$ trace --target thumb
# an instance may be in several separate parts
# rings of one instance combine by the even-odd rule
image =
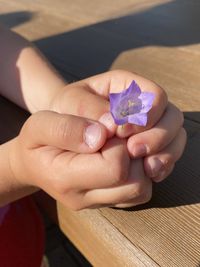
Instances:
[[[40,146],[46,145],[56,147],[64,150],[68,150],[79,153],[90,153],[98,151],[104,144],[106,140],[107,136],[107,132],[105,126],[98,122],[79,117],[73,115],[61,114],[55,112],[49,111],[40,111],[31,116],[26,122],[21,131],[20,135],[25,139],[26,145],[30,148],[34,148]]]
[[[63,114],[70,114],[87,118],[94,120],[99,121],[107,128],[108,136],[109,137],[113,136],[116,131],[117,126],[114,121],[110,112],[109,113],[110,106],[109,102],[107,98],[97,94],[91,90],[89,86],[84,83],[80,81],[80,82],[73,83],[66,86],[63,91],[65,94],[57,96],[59,97],[54,99],[54,103],[53,110]]]

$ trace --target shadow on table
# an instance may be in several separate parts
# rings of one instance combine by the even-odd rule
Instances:
[[[162,4],[144,11],[108,20],[67,32],[38,40],[35,43],[60,70],[65,74],[69,73],[75,78],[84,78],[108,70],[119,55],[123,52],[131,49],[135,49],[147,46],[167,46],[169,47],[196,44],[200,42],[200,2],[193,0],[189,1],[185,0],[176,0],[171,2]]]
[[[148,203],[128,210],[136,210],[153,208],[158,207],[166,208],[167,207],[174,207],[178,206],[195,204],[200,202],[200,161],[199,163],[200,155],[200,124],[186,119],[185,125],[188,135],[188,142],[183,156],[180,161],[176,164],[176,168],[173,172],[165,181],[155,185],[152,200]],[[23,123],[29,115],[19,108],[0,96],[0,127],[1,131],[0,142],[3,143],[17,135]],[[49,208],[52,212],[51,216],[56,222],[56,203],[52,200],[49,199]],[[200,112],[185,112],[185,118],[196,118],[197,121],[200,121]],[[41,194],[40,199],[40,203],[48,203],[48,196]]]
[[[115,18],[80,28],[67,32],[42,39],[35,41],[36,44],[67,78],[71,77],[75,78],[81,78],[105,71],[109,69],[113,62],[121,52],[146,46],[177,46],[195,44],[200,43],[200,3],[195,0],[188,1],[186,0],[176,0],[161,4],[137,13],[129,14],[125,16]],[[0,21],[11,27],[19,24],[31,19],[33,14],[29,12],[17,12],[0,15]]]
[[[184,112],[185,119],[185,124],[184,126],[187,131],[188,139],[185,151],[181,159],[177,163],[175,168],[171,175],[164,181],[158,184],[154,184],[152,200],[149,203],[132,208],[126,210],[133,210],[137,210],[153,208],[159,207],[160,208],[165,208],[181,206],[186,205],[190,205],[200,203],[200,123],[200,112]],[[196,118],[193,122],[191,120],[187,120],[187,118]]]
[[[195,0],[175,0],[171,2],[162,4],[144,11],[105,21],[71,31],[35,41],[35,43],[67,78],[72,79],[77,79],[92,75],[109,69],[113,62],[121,52],[131,49],[147,46],[177,46],[195,44],[200,43],[200,3]],[[139,208],[166,207],[170,207],[200,203],[200,188],[199,184],[200,172],[200,166],[199,162],[200,156],[200,135],[197,131],[192,134],[188,133],[190,137],[183,158],[177,164],[177,166],[171,176],[165,181],[155,186],[154,190],[155,192],[152,201],[147,205],[140,206]],[[31,19],[32,15],[28,11],[8,14],[0,15],[0,20],[9,26],[13,26]],[[187,111],[186,116],[199,119],[199,112],[191,113]],[[188,131],[191,131],[189,126]]]
[[[34,17],[34,13],[26,11],[18,11],[20,12],[16,12],[10,13],[0,14],[0,23],[4,24],[5,25],[10,28],[11,28],[18,25],[22,24],[29,21]]]

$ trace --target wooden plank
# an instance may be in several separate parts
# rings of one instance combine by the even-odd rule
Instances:
[[[200,191],[199,181],[200,169],[198,160],[200,156],[199,128],[200,116],[199,108],[200,104],[200,91],[198,87],[200,80],[199,64],[200,60],[199,16],[200,6],[199,1],[142,1],[136,0],[118,1],[87,1],[64,1],[40,0],[29,2],[24,0],[14,1],[1,0],[0,11],[5,13],[0,18],[9,25],[35,43],[67,78],[71,80],[78,79],[110,69],[123,68],[133,71],[152,79],[163,86],[169,95],[170,100],[185,112],[187,129],[189,138],[186,152],[169,179],[154,188],[155,192],[151,203],[132,209],[126,210],[107,209],[72,212],[64,208],[61,204],[57,203],[58,220],[63,231],[95,266],[102,266],[102,262],[110,266],[167,266],[196,267],[200,265],[200,241],[199,237],[200,223]],[[7,126],[6,139],[10,132],[16,131],[11,127]],[[47,209],[52,216],[55,211],[51,205]],[[43,205],[48,205],[48,201],[44,201]]]
[[[1,0],[0,8],[2,13],[11,12],[18,10],[37,12],[43,16],[46,14],[55,16],[59,20],[65,19],[70,19],[73,23],[77,23],[82,25],[86,25],[112,18],[117,17],[131,13],[136,13],[141,12],[147,9],[150,9],[161,3],[167,3],[171,1],[167,0],[150,0],[152,1],[144,0],[128,0],[124,1],[118,0],[109,0],[111,1],[104,0],[100,1],[96,0],[91,1],[87,0],[84,1],[80,0],[76,0],[75,3],[71,1],[67,0],[65,1],[59,0],[55,2],[54,0],[46,0],[28,1],[24,0],[12,1]],[[57,22],[53,21],[52,25]],[[70,25],[64,25],[67,27]]]
[[[174,171],[166,181],[155,186],[154,193],[152,201],[145,205],[126,210],[109,209],[105,208],[98,211],[90,210],[78,212],[71,212],[58,203],[58,209],[59,221],[61,228],[64,232],[75,244],[90,261],[96,266],[102,266],[103,259],[111,266],[157,266],[161,266],[194,267],[198,266],[200,257],[200,240],[199,236],[200,224],[200,190],[199,183],[200,167],[199,163],[200,153],[200,125],[186,120],[186,127],[190,126],[188,130],[189,139],[186,151],[182,159],[177,165]],[[112,262],[108,259],[112,258]]]
[[[181,50],[169,48],[151,47],[145,48],[139,48],[136,50],[132,50],[121,54],[112,65],[113,69],[117,68],[121,68],[129,70],[133,70],[138,73],[150,79],[155,81],[165,89],[168,95],[170,101],[176,104],[182,111],[187,112],[187,117],[193,118],[193,114],[194,115],[194,119],[200,122],[200,116],[191,112],[198,112],[200,104],[200,90],[199,86],[200,82],[200,55],[192,54],[187,54]]]
[[[153,198],[150,203],[134,208],[126,210],[109,209],[91,210],[76,212],[69,211],[62,205],[57,202],[58,220],[62,230],[82,252],[94,266],[102,266],[102,262],[108,263],[108,266],[172,266],[195,267],[199,265],[200,251],[200,240],[199,236],[200,222],[200,193],[199,180],[200,168],[198,160],[200,156],[200,145],[199,141],[200,133],[200,125],[187,119],[184,124],[188,132],[189,141],[183,158],[177,165],[175,170],[166,181],[155,186]]]
[[[193,46],[199,41],[197,36],[198,28],[193,22],[199,19],[194,11],[200,9],[200,4],[188,2],[181,5],[172,1],[152,1],[151,6],[148,1],[126,1],[118,3],[114,6],[112,1],[104,3],[95,1],[92,5],[89,0],[87,5],[79,0],[77,4],[73,4],[69,1],[58,1],[55,9],[53,4],[43,0],[35,2],[19,1],[10,1],[8,2],[4,0],[1,4],[4,11],[11,9],[13,11],[22,9],[21,20],[23,20],[24,13],[27,9],[36,15],[29,19],[27,23],[18,26],[16,30],[26,36],[31,40],[35,40],[35,44],[43,51],[62,73],[70,80],[70,75],[74,79],[82,78],[88,76],[110,69],[123,68],[128,70],[137,72],[155,81],[162,86],[167,92],[171,101],[175,103],[182,111],[197,112],[199,108],[200,91],[198,85],[200,82],[200,73],[199,69],[200,55],[198,48]],[[188,20],[185,10],[190,10],[195,13],[192,21]],[[187,116],[200,122],[200,117],[191,113]],[[11,15],[11,20],[20,21],[20,14],[16,13],[16,17]],[[117,5],[120,9],[122,13],[116,11]],[[87,16],[89,11],[92,16]]]
[[[189,142],[184,158],[180,161],[175,172],[170,177],[167,182],[157,186],[155,194],[152,202],[146,206],[128,212],[109,209],[103,209],[100,211],[85,211],[78,213],[68,211],[62,205],[58,204],[58,214],[61,227],[64,232],[76,245],[93,264],[100,266],[103,259],[109,262],[110,266],[115,266],[119,264],[129,264],[124,266],[134,266],[130,264],[136,263],[135,266],[154,266],[150,258],[144,255],[144,251],[151,257],[154,255],[153,259],[162,266],[168,266],[167,263],[173,259],[178,262],[176,266],[193,266],[195,265],[199,257],[200,245],[198,235],[200,221],[199,214],[200,211],[199,200],[200,193],[198,184],[200,171],[198,162],[200,149],[199,136],[200,128],[199,124],[186,120],[186,126],[188,130]],[[6,139],[9,132],[13,136],[17,134],[19,121],[25,119],[23,111],[3,98],[1,98],[1,137],[6,130]],[[13,115],[8,118],[7,114]],[[177,254],[171,257],[172,253]],[[7,117],[5,121],[2,120]],[[15,124],[17,126],[15,131]]]
[[[63,231],[82,252],[91,263],[95,266],[102,266],[102,263],[104,263],[108,266],[114,267],[121,266],[136,266],[140,267],[147,266],[158,266],[153,260],[140,249],[140,247],[136,246],[132,243],[121,233],[114,227],[112,223],[101,215],[100,211],[96,210],[86,210],[78,212],[67,211],[65,207],[58,203],[57,210],[58,208],[59,222],[60,227]]]

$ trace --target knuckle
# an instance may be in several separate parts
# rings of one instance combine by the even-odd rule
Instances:
[[[117,161],[115,162],[114,162],[108,167],[109,171],[108,176],[109,174],[109,176],[112,181],[112,183],[113,185],[122,183],[123,182],[127,179],[128,173],[128,168],[126,168],[124,164]]]
[[[27,132],[31,131],[34,124],[32,123],[35,121],[35,117],[39,115],[37,114],[38,115],[34,114],[28,118],[25,122],[20,132],[21,137],[23,134],[23,136],[26,135]]]
[[[64,118],[60,118],[56,124],[51,126],[50,130],[50,134],[53,136],[55,136],[60,140],[64,142],[65,142],[69,137],[70,141],[73,136],[73,130],[69,121],[69,118],[67,121],[67,119],[63,117]]]
[[[87,106],[86,99],[82,97],[79,97],[77,100],[76,109],[75,114],[76,114],[81,117],[85,117],[87,109]]]
[[[63,183],[56,182],[56,180],[53,181],[55,181],[53,185],[52,186],[54,190],[54,193],[55,191],[58,195],[63,196],[66,194],[68,194],[70,191],[71,190],[67,187],[63,185]]]
[[[44,120],[46,119],[46,115],[53,113],[52,111],[46,111],[40,110],[42,111],[39,111],[35,113],[34,113],[30,116],[28,120],[28,124],[30,124],[30,126],[35,125],[33,124],[38,123],[39,120],[42,120],[42,122],[44,118]]]
[[[142,180],[139,184],[138,182],[135,190],[135,197],[146,200],[150,198],[151,198],[152,190],[152,184],[151,180],[146,178],[147,179]]]
[[[142,182],[138,183],[137,183],[135,187],[134,197],[135,196],[137,198],[142,196],[144,192],[144,183],[140,183]]]
[[[84,111],[86,111],[85,102],[81,100],[80,100],[77,106],[77,109],[76,114],[81,117],[84,117],[86,112]]]
[[[142,203],[145,203],[150,201],[152,197],[152,187],[148,187],[145,191],[141,196],[141,199]]]
[[[27,119],[23,125],[23,126],[20,131],[19,136],[23,142],[25,142],[27,146],[28,145],[30,141],[30,136],[32,136],[36,131],[40,130],[40,118],[44,115],[44,111],[40,111],[38,112],[33,114]]]
[[[53,191],[60,196],[65,197],[63,196],[71,195],[73,193],[73,189],[71,185],[71,180],[70,182],[67,178],[66,180],[66,175],[62,173],[59,173],[58,169],[51,168],[51,172],[48,173],[50,177],[49,181],[49,185],[48,186],[52,187]],[[50,164],[46,165],[47,166]]]

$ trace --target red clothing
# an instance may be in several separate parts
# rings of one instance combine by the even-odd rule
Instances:
[[[40,215],[33,201],[30,197],[27,197],[22,199],[8,205],[0,209],[0,266],[5,267],[39,267],[41,263],[44,250],[44,228],[42,220]]]

